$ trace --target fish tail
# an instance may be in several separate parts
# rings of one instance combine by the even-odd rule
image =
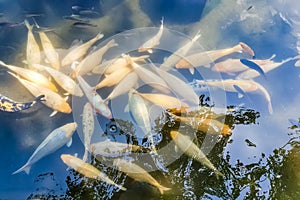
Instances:
[[[116,46],[118,46],[118,45],[115,41],[114,39],[113,39],[109,41],[106,46],[109,48]]]
[[[168,191],[172,189],[173,188],[169,188],[159,185],[158,188],[161,194],[164,194],[165,191]]]
[[[224,177],[224,176],[220,171],[216,170],[214,172],[218,180],[219,178],[220,177]]]
[[[36,98],[34,102],[35,103],[45,101],[45,95],[41,95],[37,97]]]
[[[250,54],[253,58],[255,58],[255,54],[251,47],[249,47],[246,43],[240,42],[239,44],[242,48],[242,50],[246,53]]]
[[[27,164],[24,165],[24,166],[12,173],[13,175],[21,172],[24,171],[27,173],[25,174],[29,174],[30,172],[31,166],[30,166]]]
[[[29,31],[32,31],[33,27],[33,25],[30,25],[28,21],[25,19],[24,22],[26,26]]]

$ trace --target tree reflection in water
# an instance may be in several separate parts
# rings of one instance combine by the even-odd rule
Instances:
[[[214,165],[224,174],[223,178],[217,179],[214,173],[199,163],[184,155],[167,167],[169,172],[155,171],[150,174],[160,182],[164,182],[168,187],[172,187],[172,190],[161,196],[155,188],[145,183],[136,182],[117,170],[106,166],[102,164],[93,156],[91,163],[96,167],[108,175],[114,181],[119,184],[123,184],[128,190],[125,192],[117,192],[116,188],[103,182],[85,178],[74,170],[70,170],[70,173],[66,180],[67,186],[67,190],[63,196],[60,189],[56,193],[38,192],[38,190],[27,199],[39,198],[44,199],[135,199],[200,199],[198,198],[213,199],[216,197],[223,199],[299,199],[300,195],[300,174],[299,170],[300,156],[300,152],[299,127],[293,125],[289,127],[291,131],[289,134],[291,138],[284,146],[273,150],[273,153],[267,157],[263,152],[256,162],[245,164],[238,160],[236,162],[231,160],[230,152],[224,153],[225,146],[232,141],[229,134],[219,138],[218,142],[207,156]],[[233,129],[235,125],[241,124],[245,125],[250,124],[255,124],[260,115],[259,113],[253,110],[242,107],[229,106],[225,119],[225,124],[227,124]],[[131,122],[121,120],[117,120],[124,132],[118,132],[119,135],[126,134],[127,142],[136,144],[137,140],[134,136],[134,127]],[[161,129],[163,139],[158,147],[162,146],[171,139],[167,133],[173,128],[180,125],[175,123],[171,128],[162,123],[163,119],[156,119],[155,130]],[[198,131],[196,143],[201,144],[201,141],[204,137],[205,133]],[[205,106],[209,108],[208,100],[200,97],[201,105]],[[215,118],[221,118],[225,115],[216,115]]]

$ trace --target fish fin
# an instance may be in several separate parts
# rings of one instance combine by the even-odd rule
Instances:
[[[244,97],[244,95],[240,93],[238,93],[238,98],[240,98]]]
[[[233,85],[233,86],[236,91],[237,93],[238,91],[238,98],[242,98],[245,94],[245,92],[238,86],[237,85]]]
[[[224,177],[224,176],[220,171],[216,170],[214,170],[214,174],[215,173],[217,179],[219,179],[219,177]]]
[[[297,62],[296,60],[295,67],[300,67],[300,60],[298,60]]]
[[[168,188],[161,185],[160,186],[159,184],[158,189],[162,195],[163,194],[164,194],[165,191],[168,191],[172,189],[170,188]]]
[[[276,54],[272,54],[272,56],[267,60],[273,60],[276,56]]]
[[[72,144],[72,138],[70,138],[70,139],[66,145],[68,146],[66,147],[70,147]]]
[[[32,32],[33,26],[34,25],[30,25],[28,21],[27,21],[25,18],[24,23],[26,26],[28,30]]]
[[[153,53],[153,50],[152,49],[148,49],[147,52],[151,54]]]
[[[36,96],[35,102],[40,102],[45,101],[45,95],[41,95],[37,97]]]
[[[31,173],[30,172],[31,166],[30,166],[27,164],[26,164],[19,169],[12,173],[13,175],[19,173],[23,171],[27,174]]]
[[[194,75],[194,71],[195,71],[193,66],[189,67],[189,70],[192,75]]]
[[[124,109],[124,112],[129,112],[129,104],[127,104]]]
[[[125,191],[127,190],[128,189],[124,187],[119,185],[116,185],[118,188],[124,191]]]
[[[268,110],[271,115],[273,114],[273,110],[271,102],[268,102]]]
[[[193,39],[191,40],[194,42],[200,38],[201,36],[200,29],[195,35]]]
[[[87,162],[88,158],[88,150],[86,148],[82,159],[84,162]]]
[[[178,152],[178,146],[176,144],[174,147],[175,152]]]
[[[51,117],[52,117],[58,113],[58,111],[54,111],[48,116]]]

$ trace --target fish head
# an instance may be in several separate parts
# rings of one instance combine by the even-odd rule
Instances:
[[[72,111],[71,107],[70,106],[67,102],[64,101],[62,102],[58,105],[57,104],[56,110],[57,110],[64,113],[71,113]]]
[[[72,137],[72,136],[74,132],[77,128],[78,126],[76,122],[74,122],[72,123],[66,124],[64,127],[64,128],[66,131],[66,136],[68,137]]]
[[[65,164],[70,165],[68,164],[72,163],[73,156],[72,156],[68,154],[62,154],[61,157],[62,160]]]
[[[231,129],[228,125],[224,124],[222,128],[222,134],[229,135],[233,134],[232,133],[232,130]]]

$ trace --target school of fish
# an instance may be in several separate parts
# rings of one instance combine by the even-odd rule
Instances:
[[[99,180],[105,182],[125,191],[125,187],[115,182],[89,162],[89,155],[100,156],[107,158],[113,158],[114,167],[137,181],[145,182],[157,188],[162,195],[172,189],[171,183],[162,184],[140,166],[123,158],[125,152],[136,152],[146,148],[149,152],[159,156],[160,152],[156,147],[153,137],[153,120],[150,116],[150,105],[158,106],[171,118],[193,129],[207,134],[228,135],[232,134],[230,127],[210,115],[186,116],[180,115],[185,111],[200,110],[199,98],[191,85],[170,72],[177,69],[186,69],[195,75],[195,70],[204,67],[211,70],[211,73],[225,73],[236,78],[220,80],[195,80],[199,86],[214,87],[229,92],[236,92],[239,98],[252,93],[257,93],[263,96],[266,102],[269,113],[273,113],[271,96],[263,85],[252,79],[262,75],[267,81],[267,73],[296,58],[291,58],[278,62],[273,61],[275,55],[267,59],[256,59],[255,53],[247,44],[240,42],[234,46],[222,49],[189,53],[193,46],[201,36],[200,31],[169,57],[159,66],[154,65],[149,58],[154,55],[164,33],[164,19],[162,18],[158,32],[147,41],[141,41],[140,47],[136,50],[140,55],[136,57],[126,54],[121,55],[111,60],[103,59],[106,53],[118,47],[118,42],[113,39],[109,41],[102,47],[95,45],[105,36],[100,32],[89,40],[79,45],[70,47],[63,56],[59,52],[48,37],[51,33],[40,31],[36,34],[32,29],[40,27],[34,20],[32,24],[25,20],[28,33],[25,64],[21,66],[9,65],[0,60],[0,65],[6,68],[8,73],[18,81],[34,96],[35,100],[23,103],[15,101],[5,96],[0,95],[0,111],[5,112],[18,112],[27,109],[40,102],[53,110],[49,117],[54,117],[58,112],[68,114],[72,112],[69,97],[86,98],[87,102],[82,107],[82,123],[84,138],[84,155],[82,159],[68,154],[62,154],[61,159],[66,165],[88,178]],[[150,141],[150,145],[145,147],[140,144],[130,144],[107,140],[96,143],[92,143],[92,136],[96,134],[94,126],[97,121],[96,114],[111,120],[115,117],[109,102],[127,94],[127,106],[123,109],[130,112],[136,127],[141,128],[141,135]],[[77,122],[72,122],[54,129],[39,145],[25,164],[13,174],[23,171],[29,173],[33,164],[65,145],[70,146],[72,142],[72,136],[78,127]],[[178,148],[187,156],[200,163],[205,167],[215,173],[218,178],[224,176],[190,137],[176,129],[169,131],[170,137]],[[87,76],[98,76],[100,81],[92,86],[87,80]],[[242,59],[230,58],[230,54],[242,53]],[[150,90],[146,91],[137,87],[140,83],[149,86]],[[110,88],[109,94],[105,97],[101,92]]]

